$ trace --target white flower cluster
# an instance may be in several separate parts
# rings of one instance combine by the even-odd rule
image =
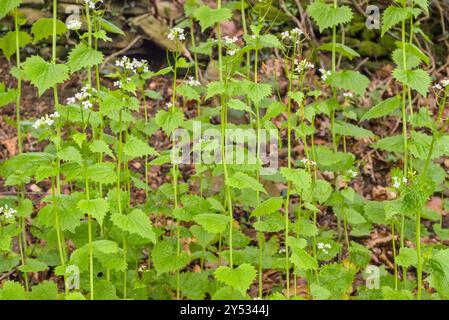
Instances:
[[[348,169],[346,173],[349,177],[353,178],[356,178],[358,174],[357,172],[351,169],[350,169],[349,170]]]
[[[326,70],[322,68],[320,68],[319,71],[321,73],[321,77],[322,81],[326,81],[329,76],[331,75],[331,71]]]
[[[347,91],[349,92],[344,92],[343,95],[343,97],[351,99],[354,97],[352,92],[351,92]]]
[[[445,87],[449,86],[449,79],[444,79],[446,80],[441,80],[440,83],[435,84],[432,88],[437,90],[441,90],[443,88],[447,88]]]
[[[325,244],[321,242],[320,241],[317,245],[318,249],[322,251],[322,252],[326,254],[328,253],[328,249],[331,249],[331,245],[327,243]]]
[[[297,28],[295,28],[289,31],[285,31],[281,33],[281,39],[285,41],[286,40],[295,41],[299,40],[300,36],[304,34],[304,33],[301,29]]]
[[[116,87],[121,88],[123,87],[123,82],[120,80],[116,81],[112,84]],[[129,77],[125,79],[126,83],[132,82],[131,81],[131,77],[130,79]]]
[[[300,160],[304,165],[305,166],[316,166],[316,162],[312,160],[306,159],[308,158],[304,158]]]
[[[97,4],[102,4],[103,2],[103,0],[94,0],[96,1],[88,0],[84,0],[85,4],[87,4],[90,9],[95,9]]]
[[[81,21],[80,21],[76,19],[70,19],[66,21],[66,26],[68,30],[78,30],[80,29],[82,25]]]
[[[238,40],[238,38],[234,36],[234,37],[225,36],[224,35],[223,40],[225,43],[225,44],[230,45],[235,44]]]
[[[239,50],[239,48],[235,48],[233,49],[227,51],[227,52],[229,56],[234,56]]]
[[[306,59],[304,59],[300,61],[296,59],[294,61],[295,66],[295,71],[299,74],[305,71],[306,70],[314,69],[314,65],[309,61]]]
[[[71,97],[66,100],[67,104],[75,104],[77,100],[82,106],[84,110],[91,109],[93,105],[90,99],[92,97],[92,93],[96,93],[96,89],[92,88],[88,86],[84,86],[80,91],[80,92],[76,93],[74,97]]]
[[[131,59],[126,56],[123,56],[123,57],[115,62],[116,67],[124,69],[124,71],[129,71],[133,73],[142,73],[140,72],[146,73],[149,71],[148,68],[148,61],[144,59],[139,60],[135,58]]]
[[[186,84],[193,87],[197,87],[201,86],[201,83],[192,76],[189,76],[189,78],[186,82]]]
[[[166,105],[167,109],[171,109],[173,107],[173,103],[171,102],[170,102],[166,103]]]
[[[58,112],[57,111],[52,114],[43,116],[39,119],[36,120],[32,126],[35,129],[37,129],[44,126],[52,126],[54,123],[54,119],[59,117],[60,116]]]
[[[395,176],[393,176],[392,179],[393,183],[393,187],[396,189],[398,189],[400,188],[402,184],[406,184],[408,183],[408,179],[405,177],[404,176],[401,180],[399,177]]]
[[[185,36],[184,29],[177,27],[175,27],[171,29],[167,37],[168,39],[173,41],[177,40],[179,41],[183,41],[185,40]]]
[[[0,207],[0,215],[4,215],[6,219],[12,218],[17,212],[15,209],[11,208],[6,204],[4,206]]]

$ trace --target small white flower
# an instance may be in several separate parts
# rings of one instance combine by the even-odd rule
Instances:
[[[289,39],[290,39],[290,35],[289,31],[285,31],[281,33],[281,36],[282,40]]]
[[[38,129],[45,126],[51,127],[54,123],[54,118],[58,118],[60,116],[58,112],[55,112],[55,113],[48,115],[48,114],[35,121],[32,126],[34,129]]]
[[[227,52],[229,56],[234,56],[239,50],[238,48],[233,48],[235,49],[229,50]]]
[[[301,35],[305,34],[304,33],[301,29],[297,28],[295,28],[289,31],[285,31],[281,33],[281,39],[285,41],[285,40],[296,41],[298,42],[300,39]]]
[[[344,94],[343,92],[343,97],[351,99],[352,97],[353,99],[353,93],[351,92],[345,92]]]
[[[392,179],[393,183],[393,187],[397,189],[398,189],[402,186],[400,185],[406,185],[408,183],[408,179],[406,177],[402,177],[402,179],[398,179],[400,178],[396,176],[393,176]]]
[[[91,1],[93,0],[85,0],[85,2],[84,0],[85,4],[87,4],[90,9],[95,9],[96,7],[96,3],[98,2],[102,2],[100,3],[104,2],[101,0]]]
[[[10,208],[6,203],[4,207],[0,207],[0,215],[3,214],[7,220],[13,217],[17,212],[15,209],[11,208]]]
[[[304,158],[300,160],[303,164],[305,166],[309,166],[309,165],[313,167],[314,166],[316,166],[316,162],[312,160],[306,159],[308,158]]]
[[[331,73],[331,72],[322,68],[320,68],[319,71],[321,74],[321,79],[324,81],[326,81],[329,75],[330,77]]]
[[[86,110],[91,109],[93,105],[92,104],[89,100],[85,100],[87,101],[83,101],[82,104],[83,109]]]
[[[238,38],[234,36],[234,37],[225,36],[224,35],[223,40],[225,43],[226,44],[230,45],[231,44],[235,44],[238,40]]]
[[[168,39],[173,41],[177,40],[180,41],[184,41],[185,39],[184,29],[177,27],[175,27],[171,29],[167,37]]]
[[[113,84],[115,87],[122,88],[122,82],[120,81],[115,81]]]
[[[356,178],[358,174],[357,173],[357,172],[351,169],[350,168],[347,172],[347,175],[352,178]]]
[[[328,253],[328,249],[331,249],[331,245],[327,243],[325,244],[321,242],[320,241],[317,245],[318,249],[322,251],[322,252],[326,254]]]
[[[436,90],[441,90],[442,88],[440,84],[438,83],[432,86],[432,88]]]
[[[76,103],[76,98],[74,97],[69,97],[68,99],[67,97],[66,103],[68,104],[72,104]]]
[[[78,30],[80,29],[82,24],[81,21],[75,19],[71,19],[67,21],[66,20],[66,25],[68,30]]]
[[[201,83],[192,76],[189,76],[189,79],[186,81],[187,85],[194,87],[198,87],[201,86]]]
[[[167,104],[166,102],[166,106],[169,110],[170,109],[173,107],[173,103],[172,102],[168,102]]]
[[[446,80],[443,80],[440,82],[443,87],[447,87],[449,84],[449,79],[444,79]]]
[[[296,59],[295,58],[294,63],[296,66],[295,71],[299,74],[306,70],[313,69],[314,67],[314,66],[311,62],[306,59],[299,61]]]

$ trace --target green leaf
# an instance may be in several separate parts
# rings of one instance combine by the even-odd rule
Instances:
[[[79,43],[76,47],[71,50],[69,54],[68,59],[67,65],[72,73],[87,67],[92,67],[99,64],[103,61],[103,55],[101,52],[87,46],[83,43]]]
[[[320,0],[316,0],[307,7],[307,11],[316,24],[319,26],[320,32],[328,28],[342,24],[349,23],[352,19],[353,15],[352,11],[350,7],[346,6],[335,7]]]
[[[155,245],[151,252],[151,257],[158,276],[164,273],[173,272],[181,269],[185,267],[189,263],[190,259],[186,252],[182,252],[179,254],[177,254],[175,246],[167,240],[165,240],[160,242]]]
[[[84,199],[79,201],[77,205],[77,206],[83,213],[88,214],[89,214],[98,221],[101,226],[103,223],[104,218],[109,210],[109,204],[105,199],[101,198],[96,198],[98,199],[89,199],[91,200]]]
[[[374,137],[374,135],[371,131],[343,121],[337,120],[334,125],[334,132],[337,134],[345,136],[351,136],[358,139],[365,138],[369,138]]]
[[[77,163],[81,165],[83,160],[82,161],[82,157],[80,153],[75,147],[71,146],[68,146],[58,152],[57,154],[60,159],[67,162],[73,162]]]
[[[306,197],[311,190],[312,179],[310,174],[307,170],[301,169],[296,169],[283,167],[280,171],[282,176],[288,181],[292,182],[295,187],[301,194],[301,196]]]
[[[159,110],[157,114],[156,115],[155,120],[158,126],[160,126],[164,132],[168,135],[171,135],[174,130],[174,129],[178,128],[182,125],[184,120],[184,116],[183,112],[179,109],[175,108],[173,112],[171,111]]]
[[[315,283],[313,283],[310,285],[310,289],[313,299],[316,300],[326,300],[331,296],[331,292],[327,289]]]
[[[0,92],[0,107],[2,107],[11,103],[12,103],[16,100],[17,94],[17,90],[12,89],[5,92]]]
[[[56,85],[63,82],[69,78],[67,66],[62,64],[54,64],[47,62],[38,56],[32,56],[25,61],[23,65],[23,70],[24,74],[28,80],[30,80],[32,84],[38,88],[39,95],[42,95],[47,89],[52,88]]]
[[[236,110],[243,111],[254,114],[254,113],[249,106],[242,101],[237,99],[230,99],[228,102],[228,106],[233,109]]]
[[[393,62],[397,65],[399,69],[413,69],[419,66],[420,62],[421,62],[420,58],[406,51],[406,68],[404,68],[403,50],[400,48],[398,48],[394,50],[392,54],[392,58]]]
[[[128,215],[117,213],[113,213],[111,216],[111,222],[119,228],[132,234],[136,234],[144,238],[149,240],[154,243],[156,243],[156,237],[151,223],[148,217],[142,210],[138,209],[134,209]]]
[[[147,155],[155,156],[159,154],[151,147],[145,142],[133,135],[128,135],[126,142],[124,145],[123,150],[124,154],[125,154],[131,159],[138,158]]]
[[[208,232],[216,234],[220,234],[224,232],[226,228],[229,221],[229,218],[226,216],[221,214],[205,213],[203,214],[199,214],[193,217],[193,220],[201,226]]]
[[[2,0],[2,4],[0,7],[0,19],[1,19],[14,9],[18,7],[21,4],[22,0]]]
[[[53,204],[49,204],[41,208],[39,212],[37,217],[37,221],[41,224],[48,227],[55,228],[56,226],[56,215],[58,212],[59,218],[59,226],[63,232],[64,231],[67,230],[73,233],[75,230],[81,223],[80,219],[82,219],[84,215],[77,207],[77,199],[71,196],[64,196],[58,199],[57,207]]]
[[[272,89],[270,85],[266,83],[256,83],[248,81],[243,82],[243,89],[245,93],[252,102],[256,105],[257,105],[265,98],[271,95],[272,91]]]
[[[34,37],[34,42],[36,42],[49,37],[52,36],[53,32],[53,19],[51,18],[42,18],[33,23],[33,24],[31,28],[31,31]],[[56,19],[56,35],[60,35],[64,34],[67,30],[65,23],[58,19]]]
[[[409,70],[395,69],[393,72],[393,77],[397,80],[417,91],[423,96],[427,96],[431,82],[431,78],[427,72],[421,69]]]
[[[382,289],[383,300],[413,300],[413,295],[410,291],[405,289],[401,290],[395,290],[392,288],[387,286],[383,286]]]
[[[18,268],[20,271],[30,273],[43,271],[48,269],[48,265],[36,259],[27,259],[26,264],[21,266]]]
[[[232,268],[227,266],[220,266],[215,270],[214,274],[217,280],[225,284],[230,286],[243,294],[245,294],[254,280],[257,272],[253,266],[247,263],[245,263],[236,268]]]
[[[290,259],[291,261],[298,269],[303,270],[315,270],[318,268],[318,264],[317,259],[313,257],[303,249],[297,247],[293,247],[292,249],[292,253]]]
[[[224,93],[225,91],[225,87],[223,82],[221,81],[212,81],[214,82],[210,82],[207,86],[207,93],[205,99],[206,100],[216,95],[219,95]]]
[[[270,198],[259,205],[256,209],[252,211],[251,216],[255,216],[257,217],[265,215],[268,215],[279,210],[282,206],[284,202],[284,200],[280,197],[272,197],[274,198]]]
[[[86,133],[76,132],[72,134],[72,138],[81,150],[83,143],[83,142],[87,140],[86,137]]]
[[[368,86],[370,82],[368,78],[357,71],[347,70],[343,70],[345,71],[341,71],[333,73],[328,77],[328,83],[334,87],[339,88],[346,90],[351,91],[361,96],[363,95]]]
[[[399,253],[396,257],[396,263],[400,266],[407,268],[411,266],[413,266],[417,264],[417,254],[415,249],[410,248],[406,247],[402,247],[401,249],[400,247]]]
[[[89,179],[93,182],[105,184],[110,184],[116,182],[117,176],[116,177],[115,167],[113,163],[108,162],[104,162],[102,163],[98,163],[87,167],[87,174]]]
[[[30,301],[31,300],[57,300],[58,290],[56,283],[52,281],[46,280],[44,280],[44,281],[32,287],[32,290],[29,296]]]
[[[320,203],[324,203],[330,196],[333,190],[333,189],[329,182],[326,181],[321,179],[318,179],[313,182],[313,198]]]
[[[89,146],[89,150],[94,153],[103,153],[109,156],[114,159],[115,159],[114,155],[113,155],[112,151],[109,147],[107,143],[102,140],[93,140],[91,144]]]
[[[9,281],[3,282],[3,286],[0,290],[0,300],[25,300],[26,296],[25,289],[21,286],[19,282]]]
[[[335,51],[340,54],[350,59],[351,60],[355,57],[360,57],[360,55],[356,51],[349,47],[345,45],[340,43],[336,43],[335,46]],[[333,43],[327,43],[320,46],[319,49],[325,51],[329,51],[329,52],[333,51]]]
[[[13,31],[9,31],[11,32],[7,32],[4,36],[0,38],[0,48],[7,59],[9,60],[12,55],[16,52],[16,33]],[[25,32],[20,30],[19,35],[19,48],[22,48],[29,44],[32,41],[30,36]]]
[[[114,24],[101,17],[99,17],[97,18],[101,27],[107,31],[114,34],[125,35],[125,33],[118,27]]]
[[[259,50],[265,48],[282,48],[282,44],[276,36],[272,34],[265,34],[259,36],[257,41],[256,44],[256,48]]]
[[[403,136],[401,135],[396,135],[394,136],[390,136],[382,139],[376,142],[373,146],[375,148],[383,150],[390,152],[402,152],[404,151],[403,142]]]
[[[200,94],[192,87],[188,85],[183,84],[177,88],[177,93],[181,95],[189,100],[193,100],[200,101]]]
[[[238,189],[250,189],[256,191],[262,192],[263,193],[267,193],[260,182],[259,182],[255,179],[242,172],[237,172],[229,179],[228,179],[227,183],[230,187]]]
[[[382,36],[384,36],[386,32],[399,23],[406,20],[410,18],[412,12],[409,8],[405,8],[393,6],[389,6],[383,13],[382,20],[382,33],[381,31]]]
[[[205,4],[194,11],[193,15],[198,21],[201,27],[201,31],[204,32],[208,28],[215,25],[215,24],[224,22],[230,20],[232,16],[232,12],[229,8],[212,9]]]
[[[401,102],[401,98],[399,96],[395,96],[384,100],[369,110],[361,117],[360,121],[371,119],[379,118],[390,114],[400,107]]]

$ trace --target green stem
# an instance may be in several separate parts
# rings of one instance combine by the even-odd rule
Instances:
[[[20,108],[22,89],[22,81],[21,77],[17,77],[17,85],[16,108],[15,106],[16,118],[17,137],[18,145],[18,152],[21,153],[23,149],[22,144],[22,135],[20,121],[21,117],[20,116]],[[14,11],[15,36],[16,44],[16,68],[21,69],[20,46],[19,37],[20,29],[18,13],[17,7]]]
[[[394,264],[394,268],[395,286],[395,290],[398,290],[398,266],[396,260],[396,255],[397,257],[396,250],[395,231],[394,221],[393,223],[392,221],[391,226],[392,241],[392,245]]]
[[[89,257],[89,275],[90,293],[91,291],[90,298],[92,300],[94,300],[94,280],[93,259],[93,244],[92,223],[92,218],[90,213],[88,213],[88,225]],[[84,164],[85,168],[84,167],[85,175],[85,186],[86,200],[89,201],[90,197],[89,185],[87,169],[87,162],[86,160]]]
[[[224,174],[225,192],[225,205],[228,209],[229,221],[229,264],[232,270],[233,266],[233,211],[231,194],[229,185],[228,184],[228,174],[226,160],[225,136],[227,124],[227,118],[226,114],[227,110],[225,103],[225,98],[223,93],[220,98],[222,110],[221,111],[221,141],[222,161]],[[220,81],[223,81],[223,73],[222,50],[222,46],[221,25],[219,21],[217,24],[218,50],[219,68],[219,75]],[[217,8],[221,10],[221,0],[217,0]]]

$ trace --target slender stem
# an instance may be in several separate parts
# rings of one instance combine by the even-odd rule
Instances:
[[[18,152],[21,153],[23,149],[22,144],[22,135],[20,121],[21,117],[20,116],[20,109],[22,89],[22,81],[21,77],[17,77],[17,87],[16,106],[15,108],[16,116],[17,140],[18,144]],[[14,11],[15,36],[16,46],[16,66],[19,70],[21,68],[20,47],[19,37],[20,29],[18,13],[17,7]]]
[[[225,143],[226,141],[225,136],[227,124],[227,109],[225,103],[225,97],[223,93],[220,98],[221,104],[221,148],[223,169],[224,173],[225,193],[225,206],[227,206],[229,218],[229,264],[232,269],[233,267],[233,211],[231,194],[229,185],[228,184],[228,174],[226,160],[226,148]],[[219,21],[217,24],[218,50],[219,70],[219,78],[221,82],[224,79],[223,74],[222,47],[221,25]],[[221,7],[221,0],[217,0],[217,8],[220,9]]]
[[[396,244],[395,233],[395,229],[394,222],[392,222],[391,225],[392,244],[393,255],[394,263],[394,267],[395,285],[395,290],[398,290],[398,266],[396,260],[397,253],[396,252]]]
[[[86,18],[87,25],[88,31],[87,29],[88,35],[88,47],[91,48],[92,46],[92,25],[90,13],[89,2],[85,2],[85,6]],[[88,83],[89,87],[91,87],[92,81],[92,73],[90,65],[87,69]]]
[[[89,273],[90,293],[91,291],[90,298],[92,300],[94,300],[94,280],[93,259],[93,244],[92,223],[92,218],[90,213],[87,214],[88,222],[88,230],[89,252]],[[85,175],[85,186],[86,200],[88,200],[89,202],[90,196],[89,183],[88,179],[87,166],[87,162],[86,160],[84,164],[85,168],[84,167]]]

